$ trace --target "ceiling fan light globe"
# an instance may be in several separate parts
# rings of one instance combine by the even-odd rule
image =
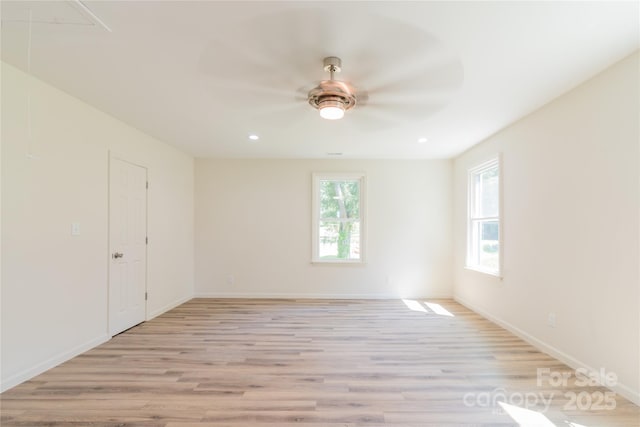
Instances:
[[[332,120],[336,120],[340,119],[344,117],[344,105],[338,101],[332,100],[326,100],[328,101],[321,102],[318,108],[320,111],[320,115],[323,119]]]
[[[344,109],[337,106],[328,106],[324,107],[321,107],[319,111],[320,111],[320,116],[325,119],[330,120],[334,120],[341,119],[344,115]]]

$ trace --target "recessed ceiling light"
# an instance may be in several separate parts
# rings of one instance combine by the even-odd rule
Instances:
[[[259,139],[259,136],[255,134],[250,134],[248,137],[250,140],[255,141]]]
[[[421,144],[428,142],[427,141],[429,140],[425,137],[421,137],[416,141]]]

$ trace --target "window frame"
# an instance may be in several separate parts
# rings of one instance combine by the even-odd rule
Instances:
[[[321,264],[364,264],[366,261],[366,216],[366,196],[367,192],[366,185],[366,174],[363,172],[347,172],[343,173],[335,172],[324,173],[315,171],[312,175],[312,243],[311,262]],[[324,180],[334,180],[332,181],[346,180],[359,181],[359,211],[360,233],[360,255],[359,259],[322,259],[319,255],[319,242],[320,222],[324,219],[320,217],[320,181]]]
[[[467,226],[466,247],[465,268],[467,269],[502,278],[504,252],[503,237],[503,172],[502,157],[500,153],[493,156],[489,159],[472,167],[467,170]],[[474,224],[480,221],[498,221],[498,261],[496,270],[489,269],[473,262],[473,254],[477,247],[477,243],[474,237]],[[475,216],[475,208],[478,201],[476,198],[476,186],[474,178],[478,175],[496,166],[498,170],[498,202],[497,216]]]

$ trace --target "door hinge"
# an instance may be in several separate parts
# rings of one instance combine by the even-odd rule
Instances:
[[[145,244],[148,244],[148,237],[145,237]]]
[[[145,301],[148,300],[148,292],[145,292]]]
[[[149,187],[149,183],[150,182],[146,181],[146,189],[150,188]]]

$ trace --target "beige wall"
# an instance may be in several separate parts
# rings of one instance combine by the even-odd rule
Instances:
[[[451,295],[451,162],[447,160],[428,161],[364,160],[199,160],[196,166],[196,295],[206,296],[374,298],[379,297],[430,297]],[[367,263],[363,265],[311,265],[311,177],[313,172],[365,172],[367,179]]]
[[[150,186],[148,197],[148,280],[149,300],[147,314],[152,317],[191,297],[193,292],[193,158],[144,134],[74,98],[3,63],[2,68],[2,323],[2,389],[10,387],[107,339],[108,193],[108,160],[110,150],[147,167]],[[31,140],[28,136],[27,99],[30,90],[31,96]],[[80,222],[81,236],[71,237],[71,222]]]
[[[639,118],[638,57],[637,53],[470,150],[455,161],[453,194],[454,212],[454,278],[456,298],[521,335],[575,367],[584,366],[616,372],[619,378],[618,390],[640,403],[640,332],[639,220]],[[499,151],[503,156],[504,211],[503,216],[504,246],[504,280],[464,269],[466,221],[466,170]],[[554,328],[547,325],[548,313],[556,313],[558,325]]]

